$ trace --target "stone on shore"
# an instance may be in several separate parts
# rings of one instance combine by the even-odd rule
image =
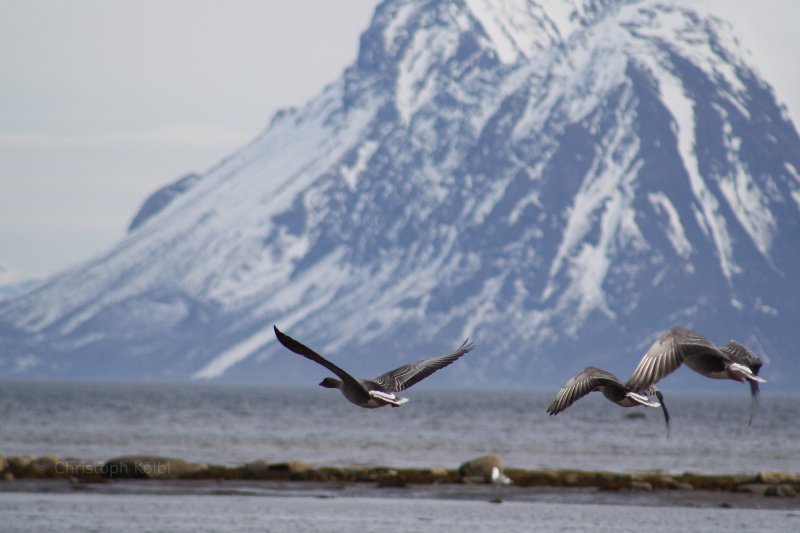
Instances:
[[[283,471],[288,472],[291,474],[295,474],[304,473],[310,470],[309,464],[304,461],[300,460],[292,460],[285,463],[277,463],[269,465],[269,469],[273,471]]]
[[[299,460],[292,460],[287,462],[277,463],[269,463],[263,460],[256,460],[242,466],[245,476],[258,478],[264,476],[269,477],[269,473],[284,472],[293,475],[301,474],[307,472],[312,468],[305,461]]]
[[[743,484],[737,487],[736,492],[740,492],[752,494],[760,496],[764,496],[769,487],[770,486],[762,483],[746,483],[748,484]]]
[[[632,480],[630,484],[630,489],[636,491],[652,492],[653,489],[652,484],[646,481]]]
[[[792,484],[798,481],[797,473],[789,471],[764,471],[759,474],[759,482],[771,485],[785,483]]]
[[[7,458],[8,465],[12,468],[18,470],[28,468],[35,459],[35,456],[29,455],[22,456],[11,456]]]
[[[449,472],[444,467],[440,466],[437,466],[429,468],[424,468],[418,471],[422,476],[428,476],[434,478],[444,478],[449,476]]]
[[[29,474],[35,477],[48,477],[53,475],[56,469],[56,465],[60,463],[61,459],[58,455],[50,454],[35,458],[32,459],[28,466]]]
[[[257,460],[250,462],[243,465],[244,473],[252,475],[259,475],[265,472],[269,471],[269,464],[264,460]]]
[[[488,483],[492,481],[492,472],[496,467],[501,475],[503,472],[503,464],[499,457],[493,454],[473,459],[462,464],[459,468],[459,474],[465,482],[481,482]]]
[[[577,486],[581,484],[581,478],[586,476],[580,476],[576,473],[572,472],[569,472],[564,474],[562,478],[565,485],[570,487]]]
[[[155,479],[176,479],[188,474],[192,474],[202,470],[207,469],[207,465],[192,463],[176,458],[153,456],[124,456],[111,459],[103,465],[103,471],[108,478]]]
[[[764,493],[765,496],[782,497],[795,497],[797,494],[797,492],[792,484],[784,483],[775,485],[769,486]]]
[[[310,470],[310,465],[304,461],[300,460],[293,460],[288,463],[290,473],[302,473],[306,472]]]
[[[2,455],[0,455],[0,473],[4,472],[8,467],[8,463]]]
[[[38,464],[42,466],[48,467],[53,467],[58,463],[62,461],[59,455],[53,454],[47,454],[34,459],[32,463]]]

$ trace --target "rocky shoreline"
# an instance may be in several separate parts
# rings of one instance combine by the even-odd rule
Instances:
[[[439,468],[343,467],[313,467],[301,460],[273,463],[260,460],[237,466],[213,465],[189,462],[176,458],[153,456],[127,456],[114,458],[102,463],[90,463],[61,458],[55,455],[0,457],[0,481],[7,485],[21,480],[65,480],[73,484],[106,483],[118,480],[190,481],[250,481],[304,483],[369,484],[381,488],[394,488],[457,485],[506,485],[519,488],[556,489],[589,489],[612,492],[631,491],[642,493],[662,491],[741,493],[765,497],[794,498],[800,490],[800,476],[795,472],[762,472],[750,474],[717,475],[686,473],[675,475],[660,473],[622,473],[569,470],[529,470],[504,467],[499,457],[491,455],[467,461],[455,470]]]

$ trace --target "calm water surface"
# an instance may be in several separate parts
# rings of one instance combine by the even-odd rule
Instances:
[[[0,455],[52,453],[81,460],[102,461],[122,454],[159,454],[218,464],[239,464],[261,458],[271,462],[300,459],[315,465],[443,466],[454,469],[465,460],[488,453],[497,453],[507,466],[532,469],[565,468],[627,472],[649,470],[710,473],[749,473],[764,470],[798,470],[800,466],[800,423],[797,418],[800,396],[762,396],[760,413],[748,427],[749,391],[743,385],[739,394],[717,396],[664,393],[673,418],[672,434],[668,440],[660,410],[643,408],[623,409],[609,403],[599,393],[588,396],[554,418],[544,412],[554,392],[437,390],[418,387],[408,392],[411,401],[398,409],[365,410],[347,403],[338,392],[314,387],[275,387],[196,384],[180,385],[113,383],[32,383],[0,382]],[[635,410],[648,414],[644,419],[629,419],[625,415]]]
[[[797,531],[800,526],[800,511],[702,508],[649,507],[626,505],[579,505],[527,502],[508,502],[497,504],[481,501],[435,500],[414,500],[394,498],[341,498],[319,499],[288,497],[204,496],[105,495],[81,494],[13,494],[0,494],[0,515],[3,531],[241,531],[348,533],[359,532],[446,532],[587,531],[620,533],[704,531],[712,533],[738,531],[782,532]]]

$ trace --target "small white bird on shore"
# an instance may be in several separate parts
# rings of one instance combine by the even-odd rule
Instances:
[[[513,483],[511,479],[503,473],[501,471],[497,466],[493,466],[491,472],[491,483],[497,485],[509,485]]]

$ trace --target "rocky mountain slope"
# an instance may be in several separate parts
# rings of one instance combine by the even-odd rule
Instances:
[[[280,348],[272,335],[273,323],[360,375],[375,375],[407,361],[453,350],[468,336],[478,343],[475,351],[435,379],[465,385],[557,386],[589,362],[626,376],[655,337],[672,324],[691,327],[722,343],[732,337],[752,347],[768,361],[762,372],[776,389],[791,388],[788,377],[798,371],[800,278],[800,137],[766,81],[747,63],[731,28],[720,20],[655,1],[409,0],[382,2],[362,37],[358,58],[342,75],[302,108],[281,111],[257,139],[203,175],[188,177],[155,194],[136,217],[129,235],[107,253],[48,280],[35,291],[0,304],[0,371],[9,376],[256,380],[266,382],[309,382],[323,371]],[[706,386],[685,371],[670,378],[678,386]]]

